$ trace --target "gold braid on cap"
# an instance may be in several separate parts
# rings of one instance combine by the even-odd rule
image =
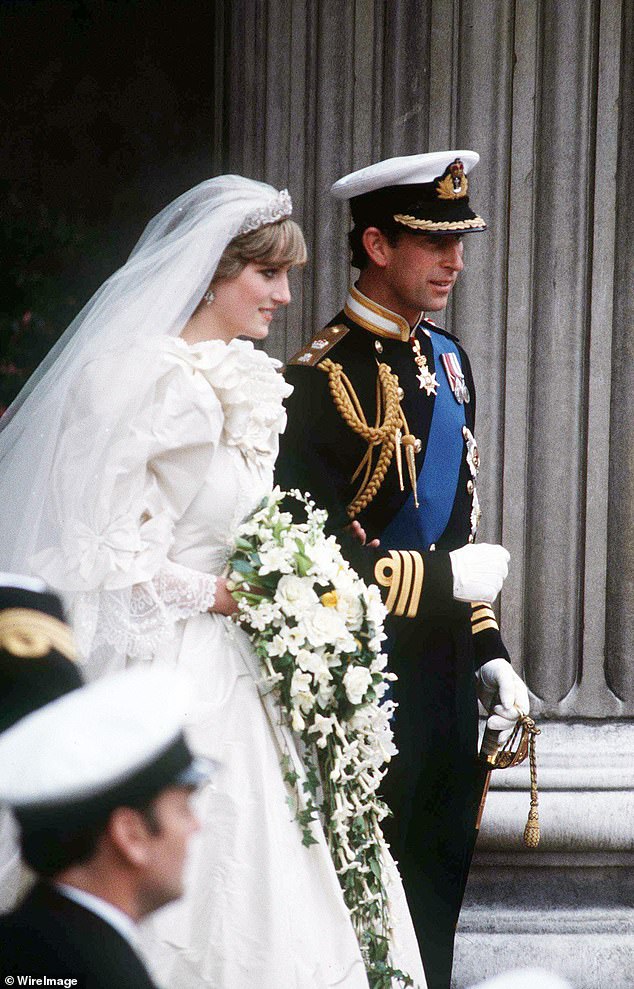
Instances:
[[[54,649],[73,662],[78,658],[70,628],[57,618],[39,611],[25,608],[12,608],[0,612],[0,648],[19,658],[41,658]]]
[[[418,508],[415,463],[416,438],[410,434],[400,403],[398,378],[387,364],[378,363],[376,387],[376,421],[374,427],[368,424],[360,402],[349,379],[345,374],[341,365],[328,358],[317,365],[320,370],[328,374],[329,388],[335,406],[346,424],[368,444],[368,448],[351,479],[352,484],[364,472],[360,486],[353,500],[347,507],[347,515],[353,519],[373,500],[382,484],[395,452],[401,490],[403,490],[401,444],[405,449],[409,478]],[[372,467],[374,447],[381,447],[376,465]]]
[[[396,214],[392,217],[396,222],[415,230],[420,230],[434,232],[457,232],[470,230],[474,228],[486,228],[486,223],[479,215],[473,218],[454,221],[438,221],[426,219],[420,219],[408,214]]]

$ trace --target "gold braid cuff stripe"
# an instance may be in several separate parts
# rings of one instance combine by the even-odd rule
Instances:
[[[15,656],[23,658],[40,658],[46,655],[53,649],[73,661],[77,659],[77,653],[69,627],[57,618],[32,609],[22,608],[13,608],[0,612],[0,647]]]
[[[467,219],[458,221],[436,221],[421,219],[405,214],[396,214],[392,218],[397,222],[412,229],[432,231],[453,231],[468,230],[476,228],[486,228],[486,224],[484,220],[477,216],[471,219]]]
[[[499,627],[497,621],[494,619],[488,619],[474,624],[472,624],[472,634],[476,634],[490,628],[499,631]]]
[[[499,626],[495,614],[492,609],[487,603],[481,602],[474,602],[472,606],[471,625],[472,623],[472,633],[475,634],[489,628],[492,628],[499,631]]]
[[[478,603],[476,604],[472,603],[472,612],[471,621],[475,622],[484,618],[496,618],[492,608],[488,604]]]
[[[389,588],[385,604],[388,611],[400,617],[414,618],[418,611],[424,580],[424,562],[420,553],[416,551],[397,551],[391,550],[388,556],[383,557],[376,563],[374,572],[376,581],[380,586]]]

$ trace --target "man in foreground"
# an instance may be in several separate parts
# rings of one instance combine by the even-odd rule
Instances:
[[[468,358],[457,339],[424,317],[445,307],[463,264],[463,234],[485,230],[486,224],[469,206],[467,174],[479,159],[476,153],[454,151],[386,160],[340,179],[331,190],[336,197],[350,200],[354,226],[350,236],[352,263],[361,273],[338,316],[290,361],[286,376],[295,389],[287,403],[288,427],[282,439],[276,480],[282,488],[307,490],[329,513],[329,525],[341,537],[354,567],[385,590],[390,668],[397,673],[395,739],[400,752],[387,776],[384,795],[395,817],[384,827],[401,871],[422,953],[429,989],[449,989],[455,931],[474,842],[478,794],[476,683],[485,706],[512,723],[528,705],[527,689],[511,668],[492,607],[507,573],[508,554],[501,545],[474,545],[480,513],[476,488],[480,459],[474,435],[475,390]],[[364,549],[343,530],[369,541]]]
[[[30,714],[0,736],[0,801],[11,806],[19,824],[22,858],[38,875],[36,886],[17,909],[0,919],[0,968],[3,978],[25,975],[76,978],[84,989],[151,989],[154,985],[134,947],[136,925],[142,918],[182,895],[187,842],[199,826],[189,802],[193,789],[209,775],[209,764],[193,758],[180,731],[185,705],[176,676],[137,669],[109,677],[65,695]]]

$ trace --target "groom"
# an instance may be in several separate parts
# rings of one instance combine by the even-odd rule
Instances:
[[[286,377],[295,389],[287,403],[288,427],[281,442],[277,481],[282,488],[308,490],[329,513],[329,521],[355,568],[382,588],[389,615],[386,626],[390,667],[397,674],[395,740],[400,751],[385,780],[384,796],[395,816],[385,822],[386,835],[400,867],[423,958],[429,989],[449,989],[455,930],[473,848],[478,801],[477,740],[477,693],[488,709],[515,721],[514,703],[528,710],[527,689],[511,667],[492,606],[507,574],[508,553],[500,546],[474,543],[480,514],[476,488],[480,459],[474,435],[475,391],[469,360],[458,340],[424,316],[444,309],[463,264],[463,234],[484,231],[487,225],[469,206],[467,176],[480,157],[472,151],[451,151],[386,160],[346,176],[332,186],[333,196],[350,201],[354,227],[349,236],[353,265],[361,271],[341,313],[290,361]]]

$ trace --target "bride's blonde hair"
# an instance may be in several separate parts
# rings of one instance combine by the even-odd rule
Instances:
[[[221,257],[211,284],[237,277],[246,265],[253,262],[275,266],[303,266],[307,260],[307,250],[303,234],[299,226],[292,220],[288,218],[274,224],[270,224],[237,237],[229,243]]]

